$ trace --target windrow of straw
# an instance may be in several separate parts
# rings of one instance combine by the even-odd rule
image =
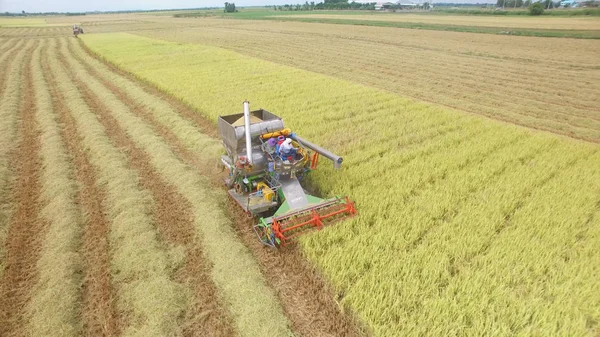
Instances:
[[[99,81],[88,74],[84,67],[72,58],[68,58],[69,64],[79,79],[99,98],[107,105],[113,116],[136,144],[148,154],[155,169],[193,205],[195,226],[205,251],[206,257],[212,264],[212,278],[229,307],[238,332],[243,336],[286,336],[290,333],[287,320],[272,290],[267,285],[256,262],[248,250],[237,238],[227,217],[221,207],[221,197],[211,191],[211,183],[175,156],[171,149],[143,120],[138,117]],[[69,55],[68,49],[63,47],[63,55]],[[186,131],[187,121],[181,130]],[[214,143],[209,138],[207,145]],[[176,133],[181,129],[175,128]]]
[[[111,223],[110,239],[111,247],[111,273],[113,282],[118,288],[120,310],[127,315],[127,325],[123,333],[128,336],[162,336],[179,334],[181,330],[179,320],[187,305],[187,288],[171,279],[173,271],[179,262],[171,252],[165,250],[158,241],[156,229],[150,215],[153,201],[147,191],[139,188],[137,174],[128,168],[126,155],[112,145],[103,128],[85,102],[77,88],[67,75],[57,59],[56,50],[51,50],[50,67],[73,118],[76,122],[81,139],[88,152],[89,158],[97,173],[98,183],[106,192],[105,206]]]
[[[130,98],[138,104],[152,112],[155,119],[160,123],[171,130],[175,130],[178,137],[186,147],[189,150],[201,157],[213,158],[218,153],[222,152],[222,146],[217,140],[202,133],[198,129],[193,123],[187,120],[176,111],[171,105],[164,101],[159,99],[145,91],[137,84],[126,78],[117,74],[109,69],[106,65],[92,57],[88,54],[78,45],[78,41],[70,40],[70,46],[69,51],[81,58],[98,72],[102,78],[112,83],[125,91]]]
[[[18,51],[15,56],[6,63],[1,72],[6,73],[6,77],[3,88],[0,88],[2,95],[0,99],[0,137],[0,278],[3,274],[5,257],[4,244],[8,231],[8,225],[13,206],[10,199],[11,195],[9,187],[13,185],[14,177],[14,173],[10,167],[9,158],[10,153],[14,150],[17,143],[17,134],[18,110],[21,103],[21,95],[24,83],[22,79],[25,65],[24,62],[25,57],[35,42],[31,40],[16,47]]]
[[[153,168],[149,156],[141,149],[134,142],[120,126],[104,102],[91,92],[83,82],[75,76],[74,72],[63,54],[60,58],[62,63],[70,70],[69,74],[80,89],[86,102],[98,116],[100,121],[115,144],[126,152],[130,159],[130,166],[138,172],[140,179],[140,184],[151,192],[156,206],[153,210],[153,214],[160,237],[166,244],[180,247],[185,255],[184,263],[176,272],[176,279],[186,283],[192,292],[192,302],[186,311],[182,323],[184,335],[194,334],[218,336],[229,336],[234,335],[234,325],[211,277],[211,263],[205,258],[201,243],[197,237],[193,217],[193,207],[186,199]],[[118,92],[111,83],[102,82],[133,111],[141,112],[139,106],[131,103],[125,96]],[[95,77],[100,76],[92,69],[86,67],[91,76]],[[154,101],[159,98],[153,96]]]
[[[83,267],[79,251],[83,226],[82,214],[75,201],[78,188],[74,179],[72,158],[68,155],[60,133],[56,114],[53,110],[51,94],[41,66],[42,54],[47,48],[44,40],[41,46],[34,51],[31,65],[36,111],[35,115],[41,134],[40,153],[43,169],[41,180],[43,209],[42,216],[50,225],[44,240],[40,258],[37,263],[39,278],[28,306],[28,320],[29,324],[26,328],[30,335],[41,336],[81,336],[82,323],[80,313],[80,290],[82,281],[81,272]]]

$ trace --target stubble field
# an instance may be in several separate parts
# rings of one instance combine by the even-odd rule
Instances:
[[[390,13],[370,15],[345,15],[342,13],[328,14],[288,15],[284,17],[328,19],[340,19],[395,22],[421,23],[436,24],[443,24],[467,26],[495,27],[514,28],[558,29],[574,30],[600,30],[600,23],[598,19],[593,17],[541,17],[519,16],[471,16],[449,15],[434,15],[394,13]]]

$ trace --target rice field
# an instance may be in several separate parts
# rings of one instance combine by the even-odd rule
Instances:
[[[391,28],[350,26],[325,24],[260,21],[207,20],[195,20],[213,23],[209,26],[137,31],[136,34],[169,41],[217,46],[257,58],[382,89],[399,95],[499,120],[595,142],[600,142],[599,97],[596,93],[600,90],[600,70],[597,56],[600,52],[600,43],[594,40],[519,37]]]
[[[335,328],[352,335],[359,331],[351,319],[345,317],[328,297],[324,281],[314,280],[314,303],[323,310],[310,312],[301,317],[289,317],[289,304],[282,303],[281,297],[295,294],[294,290],[282,295],[280,285],[272,285],[265,273],[265,261],[257,258],[235,224],[244,222],[229,212],[223,191],[215,186],[214,157],[220,153],[221,145],[195,119],[184,118],[195,113],[162,94],[102,63],[83,50],[79,41],[71,37],[23,38],[2,40],[0,62],[1,128],[0,197],[0,335],[63,336],[258,336],[327,335]],[[296,282],[310,283],[311,265],[294,267],[300,274]],[[328,319],[329,324],[310,325]],[[284,273],[291,268],[280,266],[279,270]]]
[[[600,30],[600,20],[592,17],[541,17],[519,16],[472,16],[450,15],[423,15],[415,14],[393,13],[362,15],[345,15],[341,14],[314,14],[292,15],[285,15],[285,17],[325,19],[338,19],[377,21],[417,23],[488,27],[550,29],[585,30]]]
[[[218,115],[226,114],[247,97],[253,97],[252,105],[278,112],[300,134],[330,148],[345,157],[346,168],[336,174],[327,166],[312,177],[312,185],[324,195],[347,194],[356,199],[360,217],[306,237],[301,241],[303,250],[333,284],[345,310],[356,313],[376,336],[415,335],[594,335],[597,331],[599,274],[600,257],[592,248],[598,244],[600,179],[600,153],[596,144],[573,140],[484,119],[454,110],[411,101],[388,92],[290,67],[279,65],[211,46],[165,42],[126,34],[87,35],[83,40],[93,51],[117,66],[177,97],[214,121]]]
[[[16,18],[7,17],[3,18],[0,18],[0,27],[20,27],[41,26],[46,26],[47,23],[45,19],[41,18]]]
[[[222,19],[176,19],[164,16],[118,14],[80,16],[86,33],[75,40],[67,27],[0,27],[0,332],[0,336],[467,336],[597,336],[600,332],[600,165],[597,43],[588,40],[532,38],[305,23]],[[249,219],[228,199],[217,164],[223,150],[216,131],[216,117],[240,111],[244,100],[278,114],[296,133],[343,156],[344,168],[336,172],[324,158],[308,182],[308,188],[319,196],[347,195],[356,201],[359,216],[302,237],[297,244],[280,251],[265,248],[257,241]],[[70,17],[52,17],[46,23],[70,25]],[[568,92],[540,88],[539,82],[551,88],[577,88]]]

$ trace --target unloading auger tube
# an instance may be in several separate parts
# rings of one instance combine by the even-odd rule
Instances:
[[[304,177],[317,168],[319,156],[332,160],[336,170],[341,168],[343,158],[293,133],[291,129],[285,128],[281,118],[264,109],[250,111],[249,102],[245,101],[243,113],[220,116],[218,120],[219,133],[227,153],[221,157],[221,162],[230,174],[224,181],[229,188],[228,193],[248,215],[260,218],[253,228],[262,244],[274,247],[284,246],[307,230],[320,229],[331,223],[356,215],[355,204],[347,197],[337,197],[323,199],[307,194],[300,183]]]

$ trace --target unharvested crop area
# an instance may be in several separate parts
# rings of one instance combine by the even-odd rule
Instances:
[[[264,107],[281,115],[297,132],[344,155],[346,168],[336,173],[325,167],[312,177],[313,188],[325,195],[347,194],[356,199],[361,216],[305,238],[301,246],[309,259],[315,262],[336,288],[338,297],[348,312],[355,312],[376,336],[503,335],[597,335],[600,299],[596,291],[600,284],[600,255],[595,248],[600,241],[600,154],[598,145],[516,127],[453,110],[415,102],[388,92],[290,67],[279,65],[211,46],[165,42],[124,34],[86,35],[85,44],[104,58],[182,100],[213,120],[219,115],[229,113],[245,99],[251,97],[254,107]]]
[[[201,118],[183,105],[103,64],[83,50],[79,41],[71,37],[37,38],[23,35],[18,38],[0,39],[0,314],[0,336],[235,336],[331,335],[338,330],[351,336],[359,331],[352,320],[339,311],[326,286],[308,263],[287,266],[259,252],[250,233],[239,229],[248,228],[244,218],[228,212],[223,190],[216,185],[213,159],[222,149]],[[294,277],[285,284],[266,273],[266,265],[279,274],[293,273]],[[292,306],[283,296],[298,297],[304,291],[311,292]],[[288,262],[300,256],[290,250]]]

